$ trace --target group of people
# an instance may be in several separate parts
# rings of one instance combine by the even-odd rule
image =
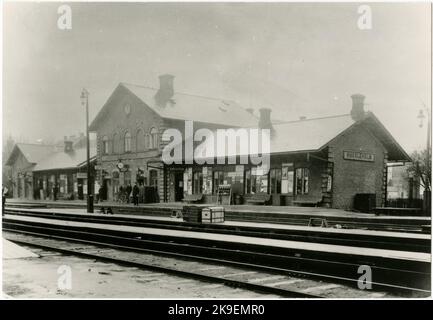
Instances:
[[[139,185],[136,181],[133,187],[132,187],[130,183],[126,186],[120,186],[118,195],[118,199],[120,200],[125,198],[126,202],[129,203],[132,196],[132,201],[135,206],[138,206],[139,201],[144,202],[144,198],[145,192],[144,186],[141,182]]]

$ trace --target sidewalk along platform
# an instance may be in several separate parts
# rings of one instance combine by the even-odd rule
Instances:
[[[349,246],[334,245],[311,243],[296,241],[281,240],[246,236],[219,234],[191,231],[182,231],[170,229],[165,229],[115,225],[96,223],[55,220],[52,219],[21,216],[10,216],[9,219],[15,221],[30,222],[43,225],[47,227],[51,226],[64,227],[75,227],[81,230],[103,230],[104,232],[111,231],[117,231],[131,233],[138,235],[151,235],[163,237],[167,241],[171,238],[206,240],[210,242],[226,242],[234,244],[239,244],[290,249],[315,252],[332,253],[341,255],[360,256],[383,258],[406,261],[415,261],[425,263],[430,263],[431,255],[427,253],[392,250],[387,250]]]
[[[39,256],[31,251],[24,248],[14,243],[3,238],[2,239],[2,245],[3,259],[9,259],[30,258],[34,258],[39,257]]]
[[[84,209],[72,208],[24,208],[25,210],[18,208],[7,208],[11,212],[24,213],[29,212],[33,213],[50,214],[59,218],[71,216],[98,218],[106,220],[111,220],[122,219],[126,222],[152,222],[159,222],[170,225],[184,225],[188,226],[201,227],[206,230],[211,229],[217,229],[231,227],[235,230],[252,230],[260,232],[266,232],[275,233],[283,231],[292,233],[299,231],[310,233],[336,234],[347,235],[359,235],[373,237],[381,237],[399,239],[403,241],[406,239],[431,240],[431,234],[412,233],[408,232],[384,231],[356,229],[345,229],[329,227],[319,227],[265,223],[257,222],[235,221],[226,221],[219,223],[201,223],[201,224],[186,222],[181,218],[160,216],[133,215],[125,214],[104,214],[96,212],[94,213],[87,213]]]
[[[308,226],[312,219],[324,219],[329,226],[335,226],[339,225],[343,228],[361,228],[383,230],[401,230],[405,229],[412,230],[421,231],[427,226],[431,225],[431,217],[395,216],[377,216],[373,214],[358,213],[336,209],[325,208],[282,206],[278,207],[272,206],[232,205],[228,206],[224,204],[225,212],[225,219],[229,221],[236,221],[279,224],[298,225]],[[115,214],[139,215],[169,217],[177,211],[181,210],[185,203],[166,203],[142,204],[137,207],[129,204],[122,204],[110,202],[102,202],[95,205],[94,211],[97,212],[102,207],[106,208],[110,206]],[[48,208],[85,208],[86,204],[82,201],[24,201],[21,203],[45,205]],[[20,201],[13,199],[8,199],[7,206],[19,206]],[[199,204],[196,206],[209,207],[209,204]]]

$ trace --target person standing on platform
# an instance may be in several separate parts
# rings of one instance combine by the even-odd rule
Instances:
[[[131,202],[130,201],[130,198],[132,190],[132,187],[130,183],[129,182],[126,188],[127,199],[127,203]]]
[[[99,188],[98,193],[98,198],[99,202],[102,202],[103,201],[104,193],[104,189],[102,184]]]
[[[142,181],[139,185],[139,202],[144,203],[144,185]]]
[[[135,206],[138,206],[138,196],[140,191],[138,186],[136,181],[132,191],[133,197],[133,202]]]

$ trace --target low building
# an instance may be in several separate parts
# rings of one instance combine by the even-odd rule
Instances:
[[[16,143],[10,155],[5,164],[10,167],[13,189],[11,197],[23,199],[34,199],[33,176],[33,169],[41,160],[56,151],[55,146],[51,145],[32,144],[22,143]]]
[[[52,200],[59,199],[69,200],[78,199],[82,200],[87,198],[88,191],[87,174],[87,148],[81,148],[75,149],[73,142],[68,139],[64,141],[64,150],[53,153],[39,161],[33,168],[34,194],[35,199],[39,199],[43,200],[48,199]],[[91,176],[95,177],[96,147],[90,146],[90,153]]]
[[[349,114],[340,115],[271,124],[269,109],[261,109],[261,116],[257,127],[270,130],[270,170],[264,173],[250,161],[243,165],[224,165],[177,165],[176,170],[182,169],[185,173],[182,180],[184,194],[204,194],[204,202],[216,202],[219,185],[231,185],[232,194],[242,197],[246,203],[257,193],[270,193],[270,205],[316,204],[335,208],[352,209],[354,205],[354,197],[358,194],[372,194],[377,206],[384,206],[386,201],[387,187],[387,162],[408,162],[410,158],[373,113],[364,111],[364,95],[352,95],[352,108]],[[226,154],[217,153],[210,163],[217,163],[217,158],[228,158]],[[176,185],[177,181],[169,181],[168,186]],[[170,172],[174,166],[169,166],[166,171]],[[238,150],[236,154],[229,155],[240,157]],[[212,148],[204,145],[205,149]]]

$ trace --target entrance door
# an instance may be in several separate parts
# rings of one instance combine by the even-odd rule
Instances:
[[[183,173],[182,171],[178,171],[174,173],[175,192],[175,201],[177,202],[182,200],[184,195],[183,194]]]

